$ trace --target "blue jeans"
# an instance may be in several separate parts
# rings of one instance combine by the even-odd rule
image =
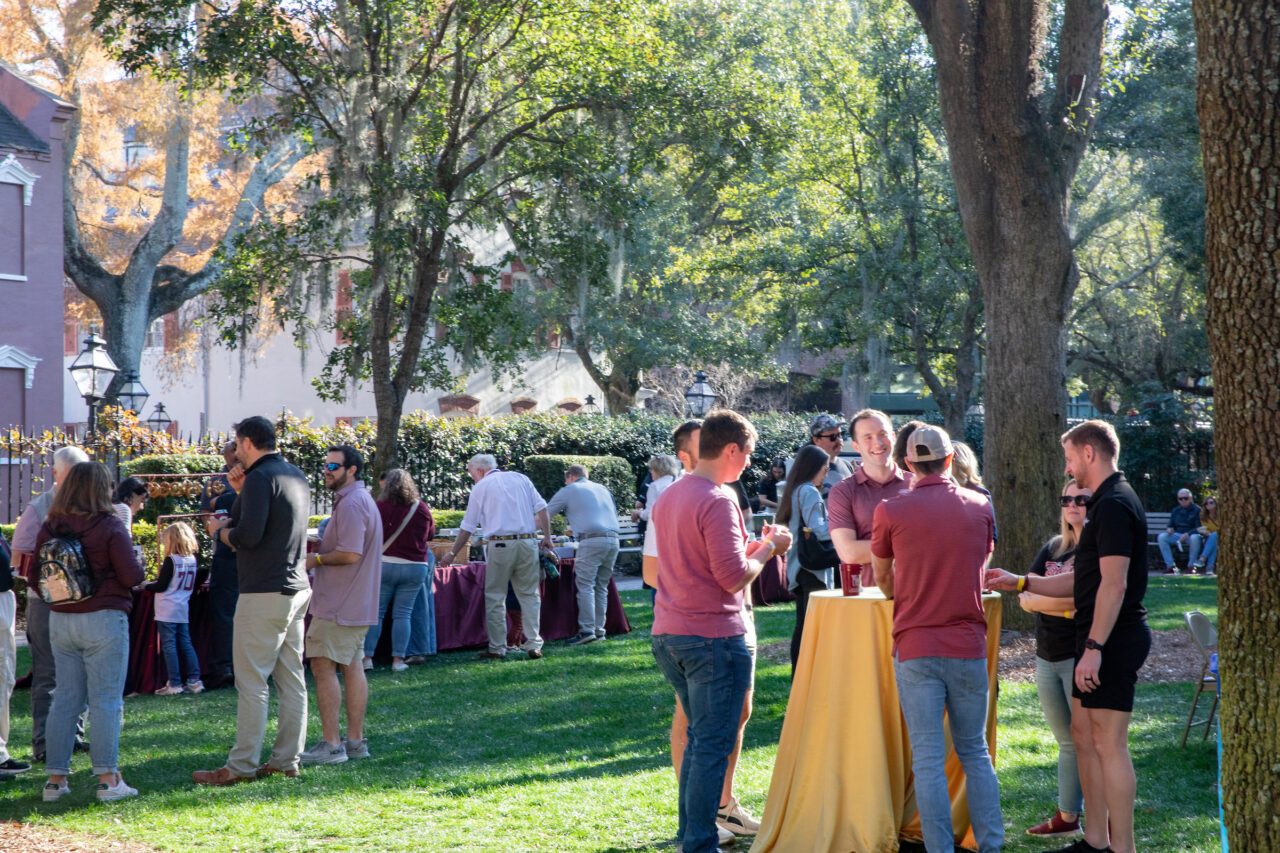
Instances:
[[[743,635],[723,638],[662,634],[652,636],[652,650],[658,666],[674,689],[688,717],[688,737],[679,780],[677,845],[686,853],[711,853],[717,849],[716,815],[729,756],[735,743],[746,692],[751,687],[752,663]]]
[[[98,775],[116,772],[123,711],[123,689],[128,666],[129,650],[128,617],[123,611],[110,609],[85,613],[49,612],[49,632],[56,668],[56,684],[46,730],[46,769],[49,775],[65,775],[69,773],[78,720],[87,700],[92,738],[90,754],[93,772]]]
[[[400,563],[383,561],[379,595],[378,620],[367,632],[364,644],[364,656],[372,657],[380,638],[383,618],[390,603],[392,610],[392,623],[391,644],[393,657],[402,658],[406,657],[411,631],[411,619],[416,600],[421,592],[428,570],[427,563]]]
[[[1159,534],[1157,538],[1157,543],[1166,568],[1171,568],[1175,566],[1175,561],[1170,547],[1176,546],[1183,533],[1170,533],[1166,531]],[[1198,558],[1202,541],[1201,535],[1193,531],[1188,536],[1185,546],[1188,550],[1187,564],[1189,568]]]
[[[1037,656],[1036,661],[1036,681],[1039,700],[1047,722],[1058,744],[1057,778],[1058,782],[1057,808],[1064,813],[1081,814],[1083,807],[1083,797],[1078,772],[1078,762],[1076,749],[1071,733],[1071,696],[1075,662],[1074,657],[1053,663]]]
[[[434,599],[434,575],[436,564],[436,559],[433,553],[428,550],[427,575],[421,590],[415,600],[411,620],[411,632],[407,651],[408,655],[434,655],[438,652]]]
[[[970,818],[980,853],[996,853],[1004,842],[999,786],[987,746],[985,734],[988,697],[987,661],[983,659],[927,658],[895,661],[894,666],[901,708],[911,743],[914,784],[924,843],[928,853],[952,853],[956,845],[951,815],[951,804],[945,772],[946,736],[944,729],[944,709],[949,723],[953,746],[965,772]]]
[[[1218,532],[1215,531],[1208,534],[1206,538],[1201,556],[1206,565],[1208,571],[1214,571],[1216,568],[1216,560],[1218,549]]]
[[[156,625],[168,676],[168,685],[172,687],[181,686],[183,672],[187,681],[200,681],[201,674],[199,661],[191,641],[188,623],[161,622],[157,620]]]

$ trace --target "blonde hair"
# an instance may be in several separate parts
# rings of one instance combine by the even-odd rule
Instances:
[[[198,549],[198,544],[192,528],[184,522],[176,522],[167,526],[161,533],[161,540],[166,556],[171,555],[189,556],[195,554]]]
[[[966,443],[959,441],[953,441],[954,456],[952,462],[952,477],[959,486],[966,488],[984,488],[984,484],[980,476],[977,458],[973,450]]]
[[[1060,511],[1060,534],[1052,538],[1049,543],[1050,550],[1054,559],[1059,559],[1065,554],[1075,549],[1078,543],[1078,535],[1066,520],[1065,514]],[[1073,478],[1069,478],[1063,488],[1061,494],[1066,495],[1068,489],[1077,484]]]

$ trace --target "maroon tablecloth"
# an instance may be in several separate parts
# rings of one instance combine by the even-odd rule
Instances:
[[[474,562],[463,565],[436,567],[434,584],[437,644],[439,651],[487,645],[484,621],[484,562]],[[552,581],[543,581],[540,632],[545,641],[564,639],[577,633],[578,614],[573,559],[561,560],[560,577]],[[630,629],[614,580],[610,578],[606,616],[606,630],[610,635],[629,633]]]
[[[759,576],[752,583],[751,587],[753,603],[757,605],[766,605],[776,603],[794,601],[795,597],[788,589],[785,560],[780,556],[774,556],[766,565]]]

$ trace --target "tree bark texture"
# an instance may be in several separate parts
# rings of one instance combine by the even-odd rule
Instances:
[[[1275,437],[1280,434],[1280,147],[1280,3],[1275,0],[1196,0],[1193,6],[1197,37],[1198,65],[1197,98],[1206,186],[1207,323],[1215,390],[1215,443],[1223,514],[1219,562],[1219,645],[1222,700],[1220,727],[1224,751],[1222,774],[1225,822],[1232,849],[1260,853],[1280,852],[1280,655],[1280,506],[1276,486],[1280,473]]]
[[[973,3],[968,0],[909,0],[929,39],[937,65],[940,104],[963,225],[983,290],[988,344],[985,400],[984,477],[993,494],[1000,534],[995,563],[1022,572],[1057,524],[1056,498],[1064,476],[1059,437],[1065,429],[1065,319],[1078,279],[1068,221],[1068,192],[1092,130],[1107,8],[1104,0],[1065,0],[1056,67],[1046,76],[1042,68],[1048,22],[1048,0],[1006,0],[996,3]],[[1022,612],[1015,607],[1007,614],[1016,624]]]

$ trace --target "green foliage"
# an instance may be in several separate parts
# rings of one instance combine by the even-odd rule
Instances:
[[[466,511],[464,510],[438,509],[432,508],[432,513],[435,523],[437,532],[444,529],[455,529],[459,527]]]
[[[627,460],[615,456],[536,455],[524,458],[522,465],[525,472],[544,499],[549,500],[564,484],[564,473],[570,465],[580,465],[586,468],[590,480],[605,486],[610,491],[616,507],[620,513],[626,513],[635,501],[636,487],[633,471]]]
[[[1109,418],[1117,432],[1121,446],[1120,467],[1149,511],[1167,511],[1176,504],[1176,492],[1182,488],[1190,489],[1199,504],[1207,494],[1217,492],[1217,477],[1211,421],[1213,411],[1202,403],[1191,404],[1179,395],[1148,388],[1149,393],[1138,408],[1129,416]]]
[[[626,460],[632,475],[629,495],[618,507],[630,507],[652,454],[671,453],[670,434],[683,419],[639,413],[618,417],[537,413],[514,416],[467,418],[439,418],[416,411],[405,416],[399,435],[401,465],[412,475],[424,500],[433,508],[463,509],[473,484],[465,470],[466,461],[478,453],[493,453],[502,467],[527,473],[524,460],[534,455],[613,456]],[[325,447],[337,440],[353,444],[368,456],[374,451],[371,429],[321,426],[287,415],[278,423],[277,440],[281,453],[310,477],[315,494],[324,494],[321,470]],[[806,428],[814,415],[768,413],[751,418],[760,434],[752,465],[743,476],[750,488],[765,474],[771,457],[791,454],[808,439]],[[458,525],[437,523],[444,528]]]

